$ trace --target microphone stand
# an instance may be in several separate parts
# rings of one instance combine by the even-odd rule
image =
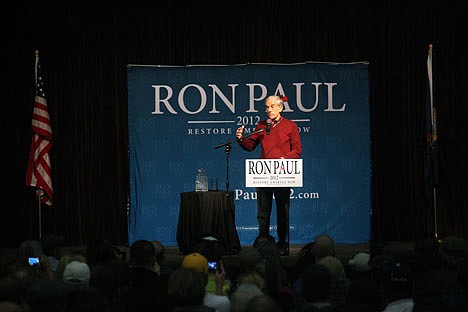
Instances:
[[[215,150],[224,146],[225,147],[226,159],[226,196],[229,196],[229,159],[232,149],[232,143],[239,141],[242,139],[247,138],[255,134],[266,131],[266,128],[262,128],[247,135],[248,136],[244,136],[241,138],[237,138],[215,146],[214,147]]]
[[[214,150],[219,148],[224,147],[226,155],[226,193],[225,197],[226,203],[226,207],[230,207],[227,203],[231,200],[233,200],[234,199],[230,198],[229,183],[229,159],[232,149],[232,143],[239,141],[244,138],[247,138],[254,134],[255,134],[266,131],[266,128],[262,128],[247,135],[248,136],[244,136],[241,138],[237,138],[218,145],[214,146]],[[235,211],[232,211],[233,221],[235,218]],[[232,254],[232,250],[228,251]],[[236,238],[237,236],[237,230],[236,232]]]

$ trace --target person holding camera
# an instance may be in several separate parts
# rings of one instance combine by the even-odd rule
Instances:
[[[203,255],[197,252],[194,252],[185,256],[181,266],[188,269],[192,268],[198,271],[202,274],[205,281],[205,295],[203,305],[214,308],[219,312],[230,312],[231,305],[229,297],[223,294],[223,287],[226,277],[226,272],[221,260],[212,262],[208,262],[208,259]],[[209,274],[214,274],[214,278],[216,286],[215,293],[213,293],[206,291],[206,286],[208,282],[208,278]]]

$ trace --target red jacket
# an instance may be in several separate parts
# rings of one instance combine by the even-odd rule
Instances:
[[[279,158],[293,159],[301,157],[302,151],[302,147],[298,128],[296,123],[283,117],[281,117],[280,121],[271,125],[269,134],[265,131],[260,132],[238,141],[241,147],[247,151],[251,151],[255,149],[261,143],[262,149],[260,158],[274,159]],[[267,127],[266,121],[262,121],[257,124],[254,132]]]

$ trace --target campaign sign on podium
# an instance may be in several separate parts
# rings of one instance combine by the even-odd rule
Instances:
[[[246,187],[303,187],[303,176],[302,159],[245,159],[245,171]]]

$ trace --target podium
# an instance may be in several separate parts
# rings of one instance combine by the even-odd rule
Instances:
[[[207,191],[205,192],[182,192],[180,195],[180,206],[177,230],[177,240],[179,249],[184,255],[192,252],[203,236],[211,234],[221,238],[225,253],[237,253],[241,248],[235,224],[235,213],[234,196],[233,192],[226,193],[226,191]]]

